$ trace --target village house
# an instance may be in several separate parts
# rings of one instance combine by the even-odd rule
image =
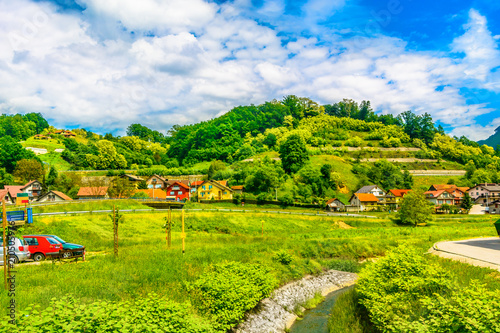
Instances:
[[[203,184],[205,182],[202,180],[200,181],[195,181],[190,184],[190,187],[191,195],[195,195],[199,186]]]
[[[73,200],[65,194],[61,192],[52,190],[38,198],[37,202],[57,202]]]
[[[167,179],[164,178],[158,175],[154,175],[150,177],[146,180],[148,187],[148,188],[153,189],[151,188],[160,189],[166,189],[168,186],[169,185]]]
[[[244,185],[234,185],[236,186],[231,186],[231,188],[234,192],[234,194],[242,194],[244,190]]]
[[[14,185],[4,185],[4,189],[8,190],[10,196],[13,202],[17,201],[18,194],[22,193],[27,195],[29,201],[35,200],[41,195],[42,189],[42,183],[37,180],[33,180],[22,186]]]
[[[130,174],[123,174],[118,177],[125,179],[126,179],[137,187],[140,182],[144,180],[143,179],[137,176]]]
[[[489,206],[489,204],[499,199],[500,199],[500,184],[492,183],[481,183],[483,184],[478,184],[468,190],[470,197],[474,200],[476,204],[480,204],[483,206]]]
[[[369,211],[377,209],[381,207],[379,205],[380,199],[376,197],[373,193],[354,193],[350,199],[349,201],[351,205],[352,206],[356,208],[360,211]]]
[[[387,193],[385,197],[385,204],[390,207],[388,208],[394,209],[398,209],[400,206],[404,196],[409,192],[412,190],[406,189],[392,189],[387,192]]]
[[[436,206],[436,209],[438,209],[444,204],[450,205],[454,205],[455,200],[452,194],[445,190],[440,190],[438,191],[428,191],[424,193],[428,201]]]
[[[356,193],[359,194],[371,194],[375,196],[380,204],[384,204],[386,195],[385,191],[378,186],[376,185],[369,185],[361,187]]]
[[[80,187],[80,188],[77,194],[78,199],[105,199],[109,198],[108,192],[108,188],[107,186],[103,186],[99,187],[98,186],[94,187]]]
[[[489,213],[492,214],[500,214],[500,200],[495,200],[488,205],[489,209]]]
[[[346,205],[338,199],[336,198],[332,198],[326,202],[326,210],[331,211],[337,212],[346,210]]]
[[[167,187],[166,192],[168,197],[175,197],[175,201],[189,200],[190,196],[190,187],[185,184],[179,181],[175,181]]]
[[[197,190],[198,200],[209,200],[213,199],[217,200],[232,199],[233,197],[233,190],[226,186],[228,181],[223,181],[207,180],[200,185]],[[222,184],[225,183],[226,185]]]
[[[0,190],[0,200],[5,200],[5,203],[8,204],[13,204],[15,201],[11,196],[8,190],[6,189],[2,189],[4,190]]]

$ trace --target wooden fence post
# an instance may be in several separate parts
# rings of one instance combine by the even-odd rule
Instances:
[[[182,241],[182,252],[184,256],[185,250],[185,237],[186,239],[184,224],[184,210],[183,208],[181,213],[182,225],[182,235],[181,233]]]

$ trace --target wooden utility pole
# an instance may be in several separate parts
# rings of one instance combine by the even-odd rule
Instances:
[[[172,209],[170,205],[167,218],[167,245],[170,250],[171,247],[171,239],[172,221]]]
[[[181,213],[182,225],[182,231],[181,235],[182,241],[182,252],[184,256],[185,250],[185,239],[186,237],[184,225],[184,210],[183,208]]]
[[[118,257],[118,236],[116,219],[115,206],[114,204],[113,207],[113,217],[112,215],[114,234],[114,253],[115,257]]]
[[[4,286],[6,290],[8,290],[7,271],[7,239],[6,235],[7,225],[7,217],[6,210],[5,197],[2,202],[2,206],[3,212],[2,216],[3,236],[3,258],[4,278]]]

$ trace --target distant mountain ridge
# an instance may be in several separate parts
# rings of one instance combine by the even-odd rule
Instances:
[[[497,145],[500,145],[500,126],[495,129],[495,133],[485,140],[481,140],[476,142],[480,145],[481,145],[485,144],[494,148],[496,148]]]

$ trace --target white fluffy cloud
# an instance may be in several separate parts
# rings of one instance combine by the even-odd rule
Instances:
[[[0,3],[0,106],[0,112],[42,112],[58,126],[77,125],[104,131],[125,129],[130,123],[139,122],[156,129],[166,131],[171,125],[197,122],[222,114],[237,105],[256,104],[289,94],[309,97],[322,103],[332,103],[344,98],[370,100],[375,108],[386,113],[398,113],[410,109],[418,113],[429,112],[437,120],[456,128],[453,133],[473,133],[474,117],[491,111],[483,99],[470,105],[459,91],[466,81],[474,87],[498,91],[498,73],[491,73],[500,60],[497,41],[488,29],[486,19],[473,9],[462,35],[451,42],[452,54],[410,51],[403,40],[381,35],[365,38],[342,39],[333,34],[327,44],[313,37],[300,37],[287,43],[282,40],[279,29],[260,24],[242,13],[250,6],[249,0],[241,0],[220,5],[199,0],[181,0],[111,1],[81,0],[87,9],[79,15],[60,13],[53,5],[25,0]],[[311,0],[303,8],[307,20],[319,20],[342,6],[343,1],[330,2]],[[266,15],[278,15],[284,11],[284,0],[273,0],[258,10]],[[484,134],[495,126],[491,125],[482,129]],[[96,34],[96,29],[103,29],[103,34]]]

